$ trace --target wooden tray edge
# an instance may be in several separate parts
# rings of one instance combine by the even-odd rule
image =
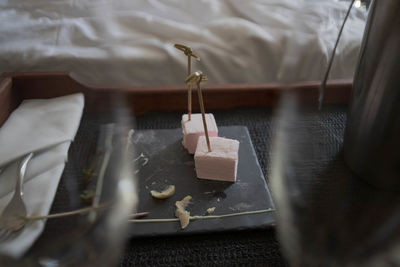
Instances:
[[[80,92],[85,95],[85,112],[92,112],[108,111],[120,107],[125,107],[133,114],[137,115],[152,111],[168,111],[185,110],[187,105],[187,90],[185,85],[150,86],[114,87],[88,85],[78,81],[73,73],[65,72],[11,72],[2,74],[0,78],[0,126],[6,120],[11,112],[23,99],[42,98],[50,98]],[[311,81],[285,85],[273,83],[257,84],[207,84],[203,86],[204,101],[207,109],[211,110],[220,109],[229,109],[243,107],[273,107],[277,105],[282,94],[289,91],[297,92],[301,103],[317,103],[319,83]],[[327,84],[324,102],[330,104],[345,104],[349,102],[352,85],[351,80],[335,80]],[[193,110],[198,111],[199,107],[195,90],[193,90]]]

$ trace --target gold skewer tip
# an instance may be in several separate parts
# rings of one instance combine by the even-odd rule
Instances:
[[[196,56],[198,55],[193,54],[193,52],[191,48],[191,47],[184,45],[180,44],[176,44],[173,46],[179,50],[183,51],[185,55],[190,56],[194,58],[199,61],[200,61],[200,57]]]
[[[189,84],[189,83],[193,84],[201,82],[204,82],[208,81],[208,79],[201,71],[197,71],[191,74],[186,78],[185,83]],[[201,81],[200,80],[201,78]]]

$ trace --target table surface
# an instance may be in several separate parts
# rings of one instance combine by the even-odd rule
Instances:
[[[196,235],[129,239],[120,260],[120,265],[162,265],[166,266],[187,265],[243,265],[286,266],[287,262],[281,254],[281,245],[285,247],[285,255],[296,265],[311,266],[318,262],[325,266],[333,260],[341,259],[345,263],[361,266],[372,257],[378,255],[385,259],[393,259],[390,248],[399,243],[400,229],[400,194],[376,189],[354,175],[347,167],[343,159],[342,150],[347,108],[344,104],[349,102],[351,83],[346,82],[328,84],[325,99],[325,104],[321,112],[314,110],[300,114],[299,120],[292,124],[287,135],[293,153],[289,156],[291,173],[286,173],[288,200],[288,206],[277,210],[292,216],[290,220],[281,220],[279,226],[292,236],[289,241],[281,236],[278,244],[276,229],[257,230]],[[113,121],[113,115],[109,111],[122,96],[126,101],[128,110],[136,114],[157,110],[168,110],[172,112],[154,112],[132,118],[137,129],[168,129],[179,128],[182,111],[186,106],[186,87],[122,88],[94,88],[77,82],[66,73],[15,73],[0,77],[0,125],[23,99],[55,97],[76,92],[83,92],[86,98],[85,113],[75,140],[70,148],[69,161],[64,171],[52,208],[51,213],[74,209],[81,206],[79,194],[81,185],[79,181],[88,158],[95,153],[95,146],[91,145],[97,138],[99,126]],[[213,112],[219,126],[241,125],[248,128],[258,159],[267,182],[270,186],[271,154],[271,139],[276,130],[272,107],[276,107],[282,94],[288,89],[297,92],[301,103],[314,103],[318,95],[319,82],[293,85],[287,88],[281,85],[226,85],[204,88],[204,98],[209,112]],[[31,256],[40,251],[59,233],[74,229],[80,223],[74,217],[48,220],[44,232],[27,254]],[[194,108],[198,107],[194,98]]]
[[[303,191],[309,209],[304,210],[309,216],[312,223],[307,230],[321,222],[327,229],[331,229],[337,222],[350,221],[355,222],[344,227],[343,233],[353,238],[351,240],[342,236],[331,236],[333,232],[327,231],[327,236],[338,244],[337,255],[345,256],[354,255],[345,251],[347,244],[354,245],[367,240],[365,232],[380,224],[381,220],[371,220],[370,210],[362,207],[363,203],[368,203],[373,206],[371,198],[376,191],[361,180],[354,177],[344,166],[340,156],[346,119],[346,105],[326,105],[321,112],[308,112],[305,119],[311,123],[309,129],[318,135],[307,140],[316,143],[326,154],[313,153],[313,156],[321,156],[318,160],[320,166],[310,165],[312,170],[321,175],[317,177],[299,177],[300,189],[310,191]],[[276,229],[227,232],[214,234],[142,238],[133,238],[127,241],[124,251],[120,260],[120,265],[125,266],[161,265],[165,266],[190,265],[242,265],[287,266],[287,262],[283,256],[280,244],[277,240]],[[274,112],[269,108],[240,108],[240,109],[212,111],[219,126],[243,125],[248,128],[260,165],[268,184],[269,182],[271,139],[275,129],[273,118]],[[83,158],[90,153],[90,147],[84,145],[86,140],[95,137],[95,131],[101,124],[109,122],[113,118],[107,113],[89,113],[84,115],[75,141],[70,148],[70,153],[77,154]],[[155,112],[135,117],[136,129],[170,129],[179,128],[182,112]],[[70,228],[74,226],[72,221],[55,219],[48,221],[44,232],[29,253],[33,253],[38,250],[58,231],[65,230],[65,225],[71,223]],[[386,194],[374,208],[383,208],[379,215],[384,217],[399,208],[396,203],[387,209],[383,209],[385,203],[392,202],[399,203],[397,194]],[[67,196],[57,193],[51,213],[56,212],[64,205],[74,206],[80,203],[73,203],[74,196]],[[76,175],[67,165],[58,189],[61,192],[70,186],[65,178],[69,175]],[[322,237],[310,234],[302,236],[301,242],[313,242]],[[356,225],[358,215],[364,220],[368,220],[368,224]],[[360,257],[364,257],[367,250],[358,252]],[[78,169],[82,167],[77,159],[74,163]],[[331,213],[337,219],[332,221]],[[322,245],[333,246],[329,242]],[[336,210],[327,209],[335,206]],[[324,251],[331,252],[331,248]],[[321,201],[315,201],[317,197]]]
[[[283,257],[276,236],[275,228],[262,230],[226,232],[217,234],[207,234],[178,237],[172,237],[137,239],[132,239],[128,242],[121,260],[121,266],[166,265],[225,265],[229,266],[242,265],[287,266],[287,263]],[[211,111],[214,115],[218,126],[242,125],[248,128],[262,171],[268,182],[269,160],[268,152],[272,131],[272,109],[266,108],[243,108],[241,109]],[[182,112],[169,112],[163,113],[156,112],[136,117],[136,124],[138,129],[170,129],[179,128]]]
[[[141,266],[146,265],[168,265],[227,264],[264,264],[272,266],[286,266],[277,241],[275,228],[262,230],[240,231],[182,236],[139,238],[130,239],[127,243],[120,264],[124,266],[135,265]],[[77,184],[71,184],[71,177],[82,175],[76,170],[82,170],[89,156],[94,151],[93,144],[88,146],[89,140],[96,140],[99,126],[112,121],[112,113],[86,113],[83,117],[76,137],[70,148],[69,155],[78,155],[78,158],[70,158],[64,172],[50,213],[56,213],[68,207],[68,209],[78,208],[80,204],[78,192],[74,196],[72,188],[81,186]],[[264,176],[268,171],[268,158],[269,142],[271,135],[271,124],[272,110],[268,108],[245,108],[241,109],[218,111],[213,112],[219,126],[227,126],[238,125],[247,126]],[[137,116],[135,122],[137,129],[172,129],[179,128],[182,112],[155,112]],[[76,218],[67,218],[48,220],[43,233],[28,253],[27,256],[33,255],[44,248],[49,241],[61,231],[67,231],[76,227],[79,223]]]

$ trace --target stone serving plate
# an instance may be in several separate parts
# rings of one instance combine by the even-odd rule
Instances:
[[[216,207],[213,215],[218,215],[249,211],[262,210],[274,207],[269,190],[259,165],[247,128],[242,126],[231,126],[227,127],[219,127],[219,136],[240,140],[237,180],[235,183],[198,179],[196,175],[193,155],[189,154],[182,144],[182,134],[181,129],[149,130],[136,131],[132,137],[132,141],[135,145],[134,158],[138,167],[137,174],[139,186],[139,201],[138,212],[149,211],[150,215],[145,219],[166,218],[174,218],[175,202],[189,195],[193,196],[192,202],[187,209],[193,215],[205,215],[208,208]],[[275,211],[266,213],[245,215],[215,219],[191,221],[187,228],[182,230],[179,222],[133,223],[130,228],[130,234],[134,237],[185,234],[264,228],[275,225]],[[176,188],[174,196],[164,200],[154,199],[150,194],[151,190],[161,190],[172,183]]]

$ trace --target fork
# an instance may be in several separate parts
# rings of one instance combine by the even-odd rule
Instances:
[[[24,219],[27,214],[27,210],[24,202],[22,198],[23,194],[23,182],[27,167],[28,163],[32,157],[34,153],[30,153],[22,159],[19,168],[19,172],[17,178],[16,186],[14,194],[12,198],[3,211],[0,217],[0,242],[8,240],[18,231],[24,227],[25,223]]]

